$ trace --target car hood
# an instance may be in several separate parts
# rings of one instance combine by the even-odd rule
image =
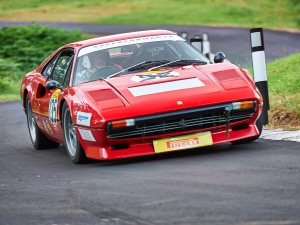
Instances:
[[[142,72],[120,76],[84,84],[78,86],[77,96],[80,97],[80,105],[86,106],[88,105],[94,109],[90,111],[98,111],[102,121],[112,120],[120,118],[129,118],[133,117],[187,109],[231,102],[250,99],[254,100],[260,97],[254,86],[240,68],[236,67],[234,64],[221,64],[213,64],[202,66],[189,66]]]
[[[140,116],[194,108],[245,100],[251,100],[259,99],[259,95],[250,79],[241,69],[232,64],[222,63],[198,66],[189,66],[142,72],[113,77],[109,79],[92,82],[78,85],[76,93],[80,107],[76,111],[93,112],[97,111],[100,116],[102,121],[112,120],[120,118],[130,118],[134,116]],[[93,109],[84,109],[88,105]],[[82,105],[83,109],[79,109]]]
[[[198,101],[206,96],[211,94],[225,92],[228,90],[239,88],[247,88],[249,85],[238,68],[234,66],[224,66],[209,65],[205,66],[189,66],[149,71],[136,73],[131,75],[117,76],[106,81],[121,95],[125,98],[128,104],[133,105],[155,102],[155,103],[162,102],[166,103],[169,101],[179,101],[182,99],[186,99],[190,97],[195,98],[199,98]]]

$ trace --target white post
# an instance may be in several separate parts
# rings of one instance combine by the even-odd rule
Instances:
[[[203,51],[203,44],[202,46],[203,40],[199,37],[201,36],[193,36],[195,37],[190,39],[190,43],[201,52]]]
[[[180,35],[181,37],[187,41],[188,41],[188,36],[187,32],[181,32]]]
[[[211,51],[210,47],[210,43],[208,38],[208,34],[207,33],[203,33],[202,35],[203,43],[202,41],[203,49],[203,54],[209,59],[210,59],[210,55]]]
[[[264,42],[263,33],[263,29],[261,28],[254,28],[250,30],[251,47],[254,79],[255,83],[257,87],[262,95],[264,103],[262,115],[263,117],[263,123],[265,126],[268,122],[268,110],[270,109],[269,102],[268,90],[267,75],[266,68],[265,53]]]

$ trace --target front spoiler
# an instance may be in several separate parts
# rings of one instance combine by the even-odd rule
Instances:
[[[79,137],[85,151],[87,157],[100,160],[109,160],[127,158],[141,156],[158,154],[154,150],[152,140],[136,140],[128,142],[129,146],[127,148],[115,150],[112,149],[111,145],[103,145],[108,141],[92,141],[82,140],[82,137]],[[246,128],[238,130],[232,130],[231,126],[227,131],[225,127],[216,129],[217,130],[211,130],[213,145],[234,141],[243,139],[259,135],[259,132],[255,124],[249,124]],[[103,137],[104,133],[103,130],[94,130],[92,132],[95,137]],[[114,144],[113,142],[109,144]],[[184,151],[183,149],[179,151]],[[122,142],[118,143],[121,144]]]

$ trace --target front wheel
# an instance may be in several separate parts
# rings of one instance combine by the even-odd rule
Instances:
[[[257,120],[256,123],[256,125],[259,131],[259,135],[243,139],[235,141],[230,142],[233,144],[243,144],[257,140],[260,136],[262,132],[263,126],[263,113],[261,113],[261,114]]]
[[[62,118],[64,137],[66,145],[67,152],[73,163],[78,164],[85,163],[87,160],[84,150],[78,139],[75,128],[75,126],[71,118],[70,110],[66,102],[65,102],[63,106],[62,113]]]
[[[59,146],[59,143],[58,143],[47,138],[41,131],[37,125],[34,118],[32,110],[31,103],[29,96],[27,94],[26,101],[26,109],[27,123],[30,136],[32,142],[35,149],[37,150],[46,149],[55,148]]]

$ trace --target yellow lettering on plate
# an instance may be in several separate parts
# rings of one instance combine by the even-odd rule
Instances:
[[[154,140],[153,143],[155,152],[158,153],[172,151],[184,149],[196,148],[199,147],[208,146],[213,144],[211,132],[204,132],[202,133],[195,134],[191,135],[188,135],[170,138],[166,139]]]

